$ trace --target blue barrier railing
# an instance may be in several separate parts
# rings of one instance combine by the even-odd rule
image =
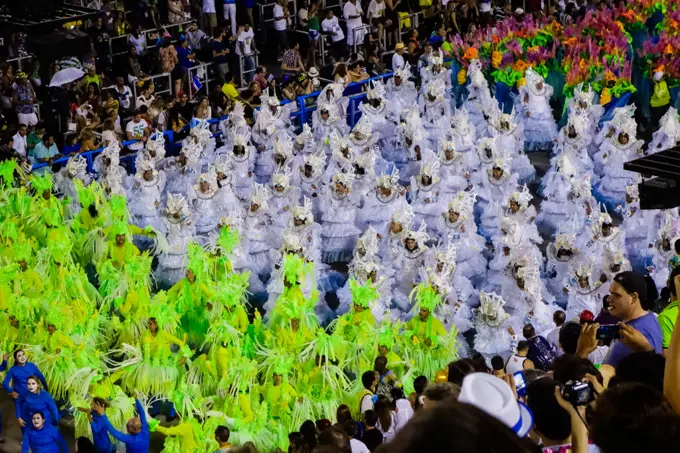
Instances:
[[[306,99],[318,97],[322,91],[317,91],[307,95],[299,96],[295,101],[298,105],[298,110],[291,113],[291,117],[300,119],[300,126],[312,118],[308,115],[317,109],[317,105],[306,106]],[[365,93],[357,93],[350,96],[350,103],[349,124],[353,127],[357,120],[356,115],[362,113],[357,111],[356,104],[367,95]],[[80,153],[78,154],[86,159],[88,172],[93,172],[93,165],[95,157],[103,151],[105,147],[94,150]],[[354,82],[347,85],[345,92],[349,90],[357,88],[376,80],[385,79],[391,77],[393,73],[387,73],[382,75],[370,78],[360,82]],[[120,161],[125,162],[130,161],[132,170],[134,171],[134,161],[136,157],[136,152],[120,156]],[[171,130],[163,132],[167,143],[171,146],[176,145],[174,138],[175,132]],[[54,160],[52,164],[56,164],[60,163],[65,164],[73,156],[64,156]],[[214,118],[207,121],[210,124],[218,124],[228,118],[226,115],[220,118]],[[32,170],[43,168],[51,165],[47,163],[37,163],[32,166]],[[139,142],[139,140],[131,140],[122,142],[122,147],[126,147],[132,144]],[[284,100],[280,104],[285,105],[292,103],[294,101]],[[220,136],[223,132],[219,131],[213,134],[214,137]]]

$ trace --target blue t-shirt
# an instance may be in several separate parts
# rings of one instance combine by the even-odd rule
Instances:
[[[191,48],[189,47],[185,48],[181,46],[177,47],[178,60],[181,65],[187,68],[191,68],[193,65],[193,63],[189,61],[188,57],[192,52]]]
[[[662,348],[662,333],[660,325],[656,317],[653,313],[649,312],[646,314],[625,324],[627,324],[640,332],[645,337],[656,352],[661,354]],[[615,340],[612,344],[604,363],[611,366],[616,367],[621,359],[634,352],[619,340]]]

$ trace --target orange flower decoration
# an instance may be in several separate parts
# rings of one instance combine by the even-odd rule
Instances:
[[[529,52],[533,52],[538,53],[540,50],[538,45],[532,47],[530,47],[527,49]]]
[[[678,28],[678,22],[673,19],[669,19],[669,27],[675,30],[679,29]]]
[[[567,46],[576,45],[578,41],[576,37],[571,37],[564,41],[564,45]]]
[[[607,71],[605,74],[604,78],[606,82],[615,81],[617,80],[616,76],[610,71]]]
[[[471,47],[466,50],[466,51],[463,57],[463,59],[469,60],[476,59],[477,59],[478,55],[478,52],[476,48],[472,47]]]
[[[494,44],[498,44],[500,39],[497,35],[493,34],[495,35],[492,35],[492,41]]]
[[[668,55],[672,55],[674,53],[670,43],[668,43],[664,49],[664,53]]]
[[[620,31],[624,31],[624,27],[623,23],[619,21],[615,21],[616,25],[619,27]]]
[[[635,17],[635,13],[631,10],[629,10],[624,13],[621,14],[621,16],[627,18],[627,19],[632,21]]]
[[[588,70],[586,62],[584,59],[580,59],[579,64],[579,72],[587,72]]]
[[[518,60],[514,65],[514,69],[519,72],[524,73],[528,67],[528,65],[525,61],[521,60]]]

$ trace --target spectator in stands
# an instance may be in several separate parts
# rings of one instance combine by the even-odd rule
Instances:
[[[351,47],[355,45],[360,46],[363,42],[366,31],[362,21],[363,11],[360,3],[355,0],[350,0],[343,5],[343,16],[346,21],[347,35],[347,44]]]
[[[347,71],[347,65],[343,63],[339,63],[336,67],[334,71],[333,76],[334,82],[340,84],[347,85],[352,82]]]
[[[27,140],[27,152],[29,160],[31,164],[34,157],[34,152],[36,145],[42,142],[45,132],[45,128],[44,124],[41,120],[36,126],[34,130],[29,133]]]
[[[351,64],[349,68],[348,73],[351,79],[351,82],[361,82],[369,78],[365,64],[363,60],[357,60]]]
[[[408,40],[407,45],[408,53],[410,57],[419,57],[422,52],[421,46],[418,37],[419,34],[417,29],[414,28],[409,31],[408,36]]]
[[[104,121],[102,128],[102,146],[108,146],[115,142],[116,143],[120,143],[120,137],[116,134],[115,129],[115,121],[111,118],[109,118]]]
[[[662,333],[662,343],[663,353],[665,357],[670,341],[678,314],[678,289],[680,289],[680,266],[676,266],[670,274],[667,285],[670,291],[670,302],[659,315],[658,318]],[[17,141],[15,137],[15,149]]]
[[[93,112],[97,115],[101,115],[101,108],[102,98],[100,93],[99,86],[95,83],[90,83],[87,88],[86,94],[83,98],[82,103],[86,103],[90,105]]]
[[[561,328],[564,324],[566,320],[566,316],[565,312],[561,310],[556,310],[553,315],[553,321],[556,327],[547,335],[547,339],[559,355],[560,351],[559,344],[559,333]]]
[[[183,38],[180,38],[180,45],[176,47],[179,64],[184,69],[183,76],[186,76],[188,69],[193,67],[197,63],[195,51],[190,46],[189,41],[185,35]]]
[[[208,30],[208,34],[212,36],[217,25],[217,17],[216,13],[215,0],[203,0],[202,11],[202,20],[203,18],[202,27]],[[193,49],[199,48],[199,47],[192,45]]]
[[[367,19],[368,23],[372,25],[377,31],[379,36],[382,36],[383,31],[385,23],[385,10],[386,8],[384,0],[371,0],[368,6],[367,11]]]
[[[233,100],[239,100],[239,93],[236,88],[235,84],[236,84],[234,75],[230,73],[226,77],[226,81],[222,88],[222,92],[229,98]]]
[[[37,101],[35,92],[25,73],[20,71],[17,73],[15,87],[12,100],[18,116],[18,121],[20,124],[24,124],[30,127],[38,123],[38,119],[36,114],[34,105]]]
[[[281,64],[282,70],[286,73],[293,73],[295,74],[305,72],[305,68],[299,51],[299,42],[294,42],[283,54],[281,60]]]
[[[144,77],[136,47],[132,46],[129,46],[126,61],[126,71],[128,83],[132,84],[139,80],[143,79]]]
[[[126,85],[123,76],[116,77],[116,84],[110,89],[114,97],[119,103],[119,107],[123,116],[127,116],[127,114],[130,110],[132,106],[132,91],[130,87]]]
[[[196,21],[193,21],[189,26],[185,35],[188,42],[189,47],[195,52],[202,49],[202,43],[207,37],[206,33],[202,30],[198,28],[198,25]],[[214,32],[214,26],[213,29]],[[212,31],[211,34],[212,37]]]
[[[99,73],[103,73],[108,65],[108,59],[110,50],[109,47],[109,34],[104,25],[103,16],[98,16],[94,25],[88,30],[88,34],[90,35],[92,46],[96,56],[96,68]]]
[[[111,31],[113,36],[123,36],[127,34],[130,28],[130,25],[127,20],[124,13],[116,10],[113,14],[113,27]]]
[[[17,132],[13,137],[13,147],[17,154],[23,158],[28,158],[27,150],[28,152],[27,143],[28,127],[24,124],[19,124]]]
[[[163,132],[171,129],[171,123],[170,121],[171,117],[171,113],[174,109],[175,105],[175,100],[173,96],[169,95],[165,97],[165,107],[164,111],[159,114],[157,121],[157,129]]]
[[[212,109],[209,104],[208,97],[200,97],[198,103],[199,104],[195,107],[192,122],[192,127],[200,120],[207,120],[212,118]]]
[[[146,52],[146,35],[143,31],[141,24],[137,24],[133,32],[129,35],[128,40],[129,44],[135,47],[138,56],[143,56]]]
[[[80,152],[90,151],[98,149],[93,130],[90,128],[84,128],[81,132],[79,138]]]
[[[132,151],[138,151],[142,149],[149,136],[149,126],[146,120],[142,119],[142,113],[138,110],[133,113],[133,119],[126,125],[126,136],[127,140],[138,140],[137,142],[130,145],[127,147]]]
[[[345,57],[347,52],[346,45],[345,36],[342,29],[339,24],[337,17],[335,17],[332,9],[328,8],[326,11],[326,17],[321,24],[321,28],[324,33],[330,34],[332,42],[332,48],[339,58]]]
[[[395,45],[395,51],[392,57],[392,71],[396,73],[396,71],[403,67],[405,63],[405,60],[403,56],[405,51],[405,47],[404,43],[400,42]]]
[[[137,98],[135,105],[138,110],[142,106],[149,107],[155,99],[155,97],[153,93],[155,88],[152,80],[145,80],[138,89],[142,90]]]
[[[615,340],[612,344],[608,355],[604,363],[615,367],[622,358],[635,351],[655,351],[660,354],[662,350],[662,332],[656,316],[643,308],[644,299],[647,292],[647,285],[644,277],[640,274],[629,271],[617,274],[610,286],[608,303],[610,307],[610,313],[621,321],[620,340]]]
[[[52,134],[47,133],[43,135],[43,140],[37,144],[34,150],[34,158],[36,163],[45,163],[49,165],[36,170],[34,171],[40,174],[43,174],[48,171],[54,160],[61,157]]]
[[[277,0],[276,4],[273,9],[273,17],[274,21],[273,24],[276,35],[275,38],[277,42],[278,54],[278,61],[281,61],[284,51],[289,48],[288,41],[287,32],[289,15],[288,10],[288,0]]]
[[[181,0],[168,0],[168,19],[171,24],[181,22],[185,19],[185,15],[183,11],[182,4]]]
[[[537,335],[532,324],[526,324],[523,329],[523,335],[529,345],[529,351],[527,356],[534,364],[535,368],[540,369],[545,371],[549,371],[556,356],[556,352],[548,341],[543,337]]]
[[[590,330],[592,329],[596,332],[596,326],[582,328],[578,323],[570,321],[564,324],[560,330],[558,340],[560,350],[567,354],[577,354],[577,349],[578,343],[582,330],[587,335],[591,334]],[[609,347],[597,341],[597,347],[591,352],[583,357],[598,365],[602,363],[606,357]]]
[[[15,159],[17,160],[21,158],[16,152],[14,148],[14,141],[13,137],[0,137],[0,162],[5,162],[6,160]]]
[[[230,48],[227,36],[227,30],[220,28],[218,28],[212,42],[210,43],[214,67],[218,76],[218,83],[222,84],[226,81],[225,76],[229,71],[229,60]]]
[[[501,356],[495,355],[497,356],[492,357],[491,362],[493,373],[496,377],[502,378],[506,374],[505,369],[505,362]]]
[[[235,36],[237,34],[237,30],[236,11],[237,11],[236,4],[236,0],[223,0],[223,13],[224,21],[229,23],[231,27],[231,34]]]
[[[530,347],[528,341],[520,341],[517,346],[517,350],[509,359],[506,365],[505,370],[508,374],[513,374],[517,372],[521,371],[525,369],[534,369],[534,364],[532,360],[527,358],[529,351]]]
[[[249,81],[252,76],[252,72],[255,68],[255,62],[253,56],[256,51],[256,47],[254,39],[254,33],[249,23],[246,23],[240,31],[238,35],[236,47],[236,54],[240,56],[243,60],[243,65],[242,67],[245,75],[244,77],[246,81]]]
[[[188,100],[188,95],[184,92],[180,91],[177,96],[177,100],[175,104],[175,109],[178,110],[179,115],[184,119],[190,119],[193,113],[193,105]]]
[[[268,77],[267,68],[264,66],[258,66],[255,71],[255,74],[252,81],[257,83],[260,87],[261,91],[267,89],[269,84]]]
[[[383,442],[383,434],[376,427],[378,420],[378,416],[374,410],[367,410],[363,415],[363,434],[360,441],[365,444],[369,451],[374,452]]]
[[[292,77],[285,77],[281,85],[281,92],[283,99],[290,101],[295,101],[298,95],[298,93],[295,79]]]

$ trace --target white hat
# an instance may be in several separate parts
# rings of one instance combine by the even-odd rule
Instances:
[[[471,373],[464,378],[458,400],[461,402],[473,405],[500,421],[511,429],[520,437],[525,437],[533,425],[533,416],[530,410],[523,404],[515,399],[515,395],[507,383],[497,377],[484,373]]]

